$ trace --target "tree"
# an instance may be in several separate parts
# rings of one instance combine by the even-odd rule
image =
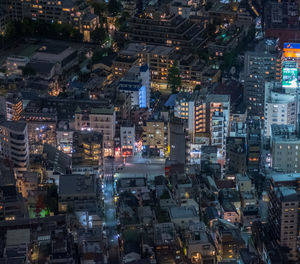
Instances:
[[[107,8],[108,8],[108,12],[113,15],[115,16],[116,15],[120,12],[121,8],[121,3],[116,0],[109,0]]]
[[[180,88],[181,84],[181,80],[180,73],[179,69],[177,65],[177,64],[176,60],[175,63],[169,68],[167,80],[168,82],[168,86],[171,87],[172,93],[177,93],[179,88]]]
[[[93,41],[97,43],[101,43],[107,38],[107,34],[106,29],[105,29],[101,27],[99,28],[98,28],[91,32],[91,37]]]
[[[25,76],[32,76],[36,75],[36,73],[34,69],[28,66],[25,66],[22,70],[22,74]]]
[[[47,208],[48,208],[50,212],[54,212],[56,214],[58,211],[58,198],[57,187],[55,183],[54,183],[50,185],[49,185],[47,189],[46,197],[45,198],[45,204]]]

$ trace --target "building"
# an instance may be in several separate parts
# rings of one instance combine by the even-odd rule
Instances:
[[[146,123],[144,127],[143,128],[143,133],[142,137],[143,141],[143,145],[144,151],[156,156],[162,156],[162,157],[166,155],[168,151],[168,123],[167,125],[164,121],[156,120],[148,120],[150,121],[146,121]]]
[[[104,136],[100,133],[95,131],[75,131],[73,134],[73,144],[72,151],[73,149],[72,158],[72,172],[75,173],[83,174],[87,172],[94,173],[100,173],[102,168],[103,162],[103,154],[104,156],[103,147],[103,140]]]
[[[246,30],[244,26],[237,26],[234,24],[227,29],[221,30],[218,34],[215,39],[208,44],[208,51],[211,56],[216,57],[224,57],[224,55],[228,54],[237,48],[237,47],[246,34]]]
[[[8,74],[22,75],[22,70],[30,61],[31,60],[27,57],[21,56],[8,56],[6,60],[6,67]]]
[[[185,164],[186,160],[186,135],[184,127],[182,120],[174,118],[174,119],[170,120],[169,127],[169,143],[170,149],[169,160],[176,163],[181,164]]]
[[[257,45],[254,51],[248,51],[245,53],[244,66],[245,64],[244,73],[244,101],[248,108],[248,115],[253,116],[257,116],[262,117],[264,114],[265,85],[265,81],[271,80],[274,81],[280,81],[281,75],[281,59],[282,55],[278,48],[276,40],[266,39]]]
[[[98,196],[98,189],[96,181],[96,176],[93,174],[82,174],[84,175],[76,174],[69,175],[60,175],[59,179],[58,196],[59,201],[58,202],[58,208],[59,212],[66,212],[73,209],[76,201],[95,201]]]
[[[195,208],[191,206],[190,207],[186,206],[182,207],[173,207],[169,209],[169,213],[171,221],[172,222],[173,222],[176,227],[185,229],[184,228],[188,226],[189,226],[189,222],[199,222],[199,216]]]
[[[6,119],[8,121],[16,121],[20,120],[22,109],[23,111],[23,102],[20,94],[16,94],[8,93],[5,97],[5,101]]]
[[[135,125],[123,124],[125,125],[121,125],[120,129],[120,133],[121,149],[123,155],[134,155],[135,149],[135,141],[136,143],[135,134]]]
[[[176,14],[171,14],[169,15],[161,11],[156,11],[152,13],[145,12],[135,16],[131,18],[128,22],[128,30],[125,34],[125,36],[132,41],[158,45],[189,49],[187,48],[198,48],[202,46],[205,42],[204,31],[204,26],[197,24],[193,23],[188,19]]]
[[[78,64],[78,55],[77,50],[63,44],[53,41],[47,41],[42,44],[33,55],[31,59],[35,61],[51,63],[56,65],[56,72],[60,74],[65,70],[68,70],[74,66]]]
[[[283,125],[296,125],[297,117],[297,100],[296,89],[292,92],[288,92],[288,89],[283,87],[280,83],[265,82],[265,97],[264,120],[264,136],[268,138],[271,136],[271,128],[272,124]]]
[[[213,261],[215,259],[216,251],[211,239],[205,230],[205,226],[203,222],[199,222],[197,223],[191,223],[188,229],[185,230],[184,235],[184,239],[187,246],[187,256],[192,262],[193,263],[205,263],[205,261],[210,262],[208,261]]]
[[[296,173],[300,172],[300,154],[298,150],[300,147],[300,139],[295,134],[295,130],[290,132],[287,126],[272,125],[271,157],[271,164],[272,168],[280,170],[286,173]]]
[[[40,20],[50,23],[55,22],[59,24],[71,24],[75,30],[80,30],[81,33],[83,33],[85,41],[90,41],[90,37],[89,32],[95,29],[99,24],[99,17],[93,14],[93,9],[88,6],[85,2],[81,1],[76,2],[74,1],[54,1],[37,2],[33,0],[23,1],[21,2],[17,0],[10,0],[10,8],[9,8],[11,19],[16,21],[20,21],[26,18],[30,18],[35,21]]]
[[[115,132],[116,114],[113,107],[89,107],[85,108],[77,107],[75,114],[75,130],[82,131],[94,131],[99,132],[103,134],[103,138],[104,156],[114,156],[114,142]]]
[[[27,127],[26,123],[22,122],[8,121],[2,121],[0,124],[0,152],[2,157],[7,159],[13,162],[16,175],[17,175],[23,171],[26,171],[29,165],[29,145]]]
[[[259,120],[249,120],[247,124],[247,138],[246,142],[247,146],[247,169],[249,173],[256,173],[259,171],[261,154],[261,121]]]
[[[299,261],[299,255],[297,243],[298,231],[299,233],[298,225],[299,221],[298,216],[299,199],[299,195],[297,189],[291,185],[285,186],[284,182],[289,181],[290,177],[289,176],[279,175],[280,176],[273,175],[271,181],[271,187],[269,192],[269,196],[268,221],[270,228],[270,234],[278,241],[280,246],[285,247],[289,249],[287,256],[289,261]]]
[[[144,65],[140,67],[138,66],[133,66],[127,73],[120,81],[119,84],[119,88],[120,92],[126,93],[130,94],[131,100],[131,106],[134,107],[145,108],[149,108],[150,104],[150,85],[151,87],[150,78],[150,73],[149,69],[147,65]]]
[[[228,137],[227,140],[226,145],[227,143],[226,150],[226,156],[228,164],[228,168],[230,172],[232,172],[244,174],[247,170],[247,158],[246,143],[246,139],[243,137]]]

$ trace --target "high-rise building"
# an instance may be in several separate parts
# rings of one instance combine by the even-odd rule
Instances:
[[[7,159],[13,162],[16,175],[17,175],[23,171],[26,171],[29,165],[29,150],[28,139],[27,126],[25,122],[2,121],[0,124],[0,153],[2,157]]]
[[[280,81],[281,75],[281,52],[277,48],[277,44],[275,40],[264,40],[257,45],[254,51],[247,51],[245,54],[244,66],[245,64],[244,73],[244,100],[248,108],[248,115],[252,116],[256,116],[263,117],[264,113],[265,85],[265,81],[271,80],[274,81]]]
[[[294,263],[298,262],[300,260],[299,256],[297,240],[299,231],[298,225],[299,221],[299,204],[300,200],[299,195],[299,191],[293,184],[294,180],[299,180],[299,174],[290,175],[282,174],[278,175],[273,175],[271,179],[271,187],[269,192],[269,196],[268,221],[270,228],[270,233],[279,243],[281,247],[289,249],[288,250],[287,258]]]

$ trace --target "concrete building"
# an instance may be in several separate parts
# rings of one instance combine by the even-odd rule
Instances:
[[[97,199],[98,192],[98,188],[96,182],[96,176],[93,174],[87,174],[83,175],[75,174],[69,175],[61,175],[59,178],[58,197],[59,201],[58,202],[58,206],[59,212],[66,212],[74,207],[75,201],[88,201],[92,200],[93,201]]]
[[[150,121],[146,121],[146,123],[144,127],[143,128],[143,136],[142,134],[143,142],[143,146],[145,150],[145,151],[150,153],[150,155],[163,156],[167,154],[168,150],[168,123],[167,125],[164,121],[154,120],[148,120]]]
[[[30,61],[31,60],[27,57],[21,56],[8,56],[6,60],[6,67],[8,74],[22,75],[22,70]]]
[[[84,131],[84,130],[89,131],[94,131],[99,132],[103,134],[104,156],[114,156],[114,143],[115,131],[116,115],[113,107],[98,107],[92,108],[94,107],[83,108],[77,107],[75,114],[75,130]]]
[[[123,155],[134,155],[135,149],[135,141],[136,143],[135,136],[135,125],[129,125],[123,124],[125,125],[121,125],[120,129],[120,133],[121,149]]]
[[[37,61],[51,63],[56,65],[56,72],[61,74],[64,70],[68,70],[77,64],[78,64],[78,55],[77,50],[63,44],[58,43],[53,41],[48,41],[44,43],[43,43],[34,54],[32,57],[32,60]]]
[[[295,131],[290,132],[286,126],[272,125],[272,130],[271,153],[271,164],[272,168],[280,170],[286,173],[296,173],[300,172],[300,151],[299,153],[300,145],[300,139],[295,135]]]
[[[245,64],[244,73],[244,80],[245,86],[244,91],[244,101],[248,108],[248,114],[251,116],[257,116],[261,117],[264,115],[265,95],[265,81],[270,80],[280,81],[281,75],[281,59],[282,55],[280,51],[278,50],[276,41],[267,39],[258,44],[254,51],[247,51],[245,54],[244,66]]]
[[[72,151],[73,149],[72,158],[72,172],[75,173],[83,174],[87,172],[92,173],[97,173],[101,172],[102,167],[103,163],[103,154],[104,156],[103,147],[103,136],[101,133],[94,131],[75,131],[73,134],[73,144]]]
[[[26,171],[29,165],[29,147],[27,127],[26,123],[22,122],[6,121],[2,121],[0,124],[0,152],[2,157],[8,159],[13,162],[14,166],[15,173],[18,174],[23,171]]]
[[[5,96],[4,101],[5,99],[5,104],[6,120],[9,121],[16,121],[20,120],[22,109],[23,111],[23,102],[20,94],[15,94],[9,93]]]
[[[274,175],[271,180],[271,187],[269,193],[269,197],[268,220],[272,237],[277,240],[282,247],[286,247],[290,250],[287,255],[289,261],[299,261],[299,255],[297,241],[298,233],[299,231],[298,226],[299,220],[298,216],[299,200],[299,194],[296,188],[291,185],[287,183],[291,178],[287,175]]]
[[[204,44],[205,40],[204,35],[202,35],[204,31],[204,27],[191,22],[190,20],[178,15],[171,14],[167,14],[162,11],[156,11],[152,13],[145,12],[142,14],[136,15],[129,20],[128,25],[128,29],[125,35],[129,39],[136,42],[143,42],[148,44],[152,44],[168,46],[188,49],[193,47],[194,48],[198,48]],[[158,31],[162,34],[157,34]]]
[[[138,66],[133,66],[121,80],[119,83],[119,88],[120,92],[126,93],[130,94],[131,100],[131,106],[134,107],[145,108],[149,108],[150,104],[150,85],[151,87],[150,78],[150,73],[149,69],[147,65],[144,65],[140,67]]]
[[[199,222],[199,220],[200,220],[196,210],[194,207],[173,207],[169,209],[169,213],[171,221],[172,222],[179,228],[183,228],[183,229],[189,226],[189,222]]]
[[[269,138],[271,134],[271,124],[286,125],[296,125],[297,117],[297,99],[296,90],[292,93],[287,91],[282,87],[280,83],[266,82],[265,85],[265,97],[264,120],[264,136]]]
[[[184,235],[187,247],[187,256],[192,262],[193,263],[200,263],[202,264],[206,262],[213,261],[214,261],[216,253],[215,247],[214,246],[211,241],[212,241],[209,236],[206,232],[204,223],[203,222],[199,222],[197,223],[191,223],[188,229],[185,230]]]
[[[247,170],[247,158],[246,143],[246,139],[243,137],[228,137],[227,140],[226,145],[227,143],[226,150],[226,156],[228,163],[228,168],[230,172],[237,172],[242,174],[246,172]]]

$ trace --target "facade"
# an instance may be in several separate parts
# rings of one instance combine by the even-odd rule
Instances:
[[[20,120],[22,109],[23,111],[23,104],[22,99],[20,95],[12,94],[10,94],[10,93],[6,95],[5,100],[6,116],[6,120],[9,121],[16,121]]]
[[[149,44],[153,44],[167,46],[182,48],[198,48],[204,44],[205,40],[202,35],[204,31],[204,27],[191,22],[190,20],[176,14],[176,15],[173,14],[169,15],[160,11],[155,11],[157,12],[149,13],[145,12],[141,15],[137,15],[132,18],[128,23],[129,30],[124,34],[131,40],[137,42],[141,42]]]
[[[145,108],[149,108],[150,104],[150,85],[151,87],[150,78],[150,73],[149,69],[147,65],[144,65],[140,67],[138,66],[133,66],[121,80],[119,83],[119,88],[120,92],[126,93],[130,94],[131,100],[131,106],[134,107]]]
[[[298,218],[299,196],[297,189],[291,185],[285,182],[290,180],[287,175],[279,175],[279,177],[273,175],[271,182],[271,188],[269,194],[269,199],[270,199],[268,211],[268,219],[271,233],[273,237],[279,241],[280,246],[285,247],[289,249],[287,256],[289,261],[299,261],[299,255],[297,243],[298,229],[298,225],[299,221]]]
[[[293,93],[288,93],[285,88],[282,88],[280,84],[266,82],[265,87],[265,93],[266,93],[265,97],[264,120],[264,136],[268,138],[271,134],[271,124],[286,125],[296,125],[297,117],[297,98],[296,91],[292,92]]]
[[[6,121],[2,121],[0,124],[0,152],[2,157],[7,159],[13,162],[16,175],[17,175],[23,171],[26,171],[29,165],[29,148],[27,127],[26,123],[20,122]]]
[[[150,154],[158,155],[159,156],[163,156],[167,154],[168,150],[168,126],[164,121],[154,120],[149,121],[146,121],[146,124],[143,129],[143,136],[142,134],[143,142],[143,146],[145,150],[150,152]]]
[[[123,155],[133,155],[135,151],[135,141],[136,143],[135,136],[135,125],[122,125],[120,128],[120,132],[121,150]]]
[[[266,40],[260,43],[257,46],[255,51],[248,51],[245,53],[244,66],[245,64],[244,75],[244,81],[245,85],[244,94],[244,101],[248,108],[248,115],[253,116],[257,116],[262,117],[264,114],[265,85],[265,81],[270,80],[280,81],[281,75],[281,52],[278,50],[276,41],[272,40]]]
[[[280,170],[283,172],[297,173],[300,172],[300,151],[299,153],[300,145],[300,139],[294,135],[289,133],[286,135],[280,135],[272,137],[271,156],[271,164],[272,168]]]
[[[114,143],[115,131],[116,115],[113,107],[91,108],[82,108],[78,107],[75,112],[75,130],[82,131],[86,130],[87,131],[94,131],[98,132],[103,133],[103,138],[104,156],[114,156]]]
[[[101,170],[103,163],[103,137],[104,137],[101,133],[94,131],[76,131],[73,133],[72,162],[72,172],[75,173],[83,174],[87,172],[92,173],[97,173],[101,172]]]

